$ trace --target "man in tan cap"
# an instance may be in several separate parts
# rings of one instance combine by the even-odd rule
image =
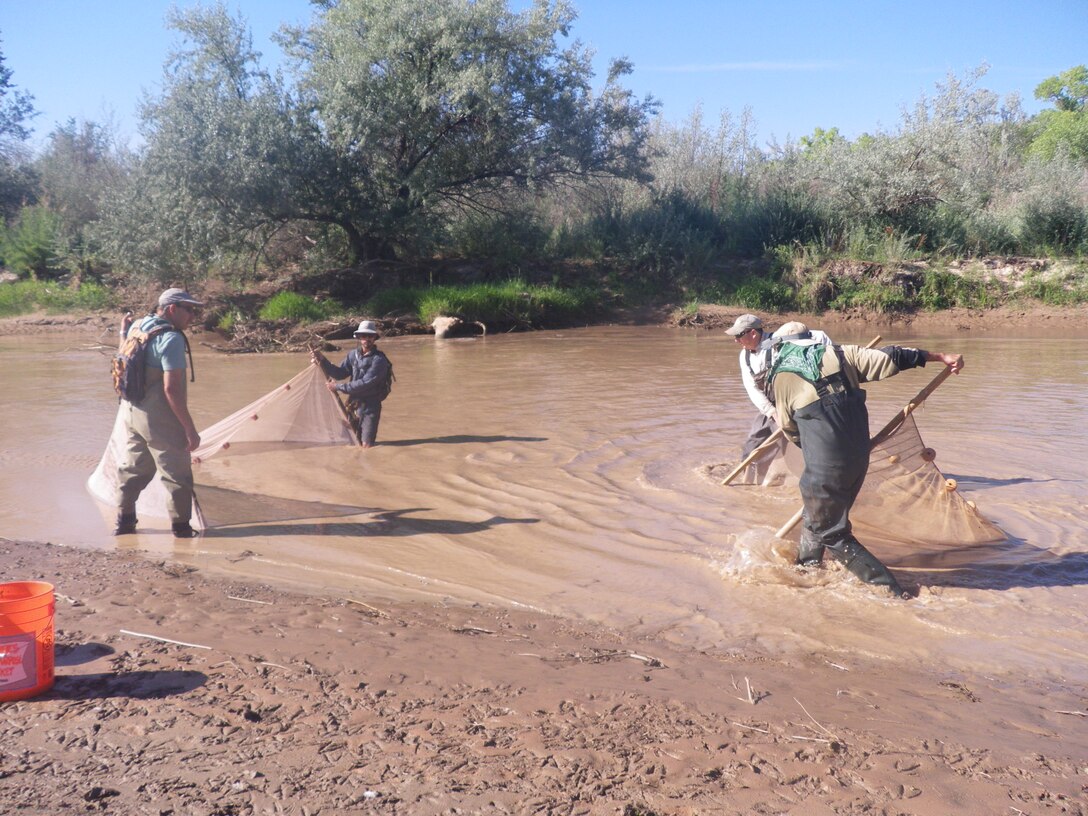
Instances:
[[[311,363],[319,366],[330,379],[326,385],[331,392],[345,393],[349,398],[349,408],[357,413],[359,424],[357,434],[362,447],[368,448],[374,445],[381,415],[382,401],[390,394],[393,378],[392,366],[387,356],[375,346],[380,335],[375,321],[363,320],[353,335],[359,342],[358,348],[351,350],[339,366],[334,365],[316,349],[311,352]],[[339,384],[333,381],[346,378],[350,381]]]
[[[766,331],[762,319],[753,314],[742,314],[726,331],[742,348],[738,358],[742,381],[749,398],[758,412],[751,425],[748,436],[742,448],[740,460],[742,461],[768,439],[777,428],[775,408],[765,390],[766,376],[771,364],[772,354],[772,334]],[[782,439],[780,443],[769,449],[749,465],[739,483],[746,484],[762,484],[773,460],[785,450],[786,440]],[[813,336],[830,345],[831,339],[822,332],[814,332]]]
[[[888,569],[853,536],[849,513],[864,482],[870,459],[869,420],[861,383],[883,379],[930,362],[941,362],[957,375],[964,365],[962,356],[897,346],[869,349],[851,345],[825,347],[803,323],[793,322],[781,326],[773,335],[777,353],[767,378],[774,397],[778,420],[787,437],[801,448],[805,465],[799,483],[804,505],[798,563],[802,565],[820,565],[826,550],[863,581],[887,587],[895,595],[905,597],[902,589]]]
[[[196,319],[196,310],[205,305],[181,288],[169,288],[160,295],[155,312],[134,323],[127,313],[121,325],[122,342],[137,330],[148,335],[144,365],[145,387],[143,396],[136,404],[123,398],[121,406],[128,435],[124,457],[119,466],[118,516],[114,535],[127,535],[137,531],[136,503],[140,494],[158,472],[166,489],[174,536],[180,538],[192,537],[193,478],[190,452],[199,447],[200,438],[187,405],[186,354],[189,350],[184,332]]]

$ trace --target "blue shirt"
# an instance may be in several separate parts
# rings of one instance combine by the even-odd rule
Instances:
[[[147,366],[165,371],[178,370],[184,371],[186,367],[185,352],[185,343],[182,333],[174,328],[170,322],[156,315],[149,315],[141,320],[138,325],[141,330],[147,332],[161,325],[169,326],[168,330],[163,331],[153,337],[148,345],[145,360]]]

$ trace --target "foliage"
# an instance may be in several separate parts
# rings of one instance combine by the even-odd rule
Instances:
[[[4,54],[0,49],[0,219],[11,219],[22,206],[34,203],[35,199],[36,180],[30,168],[22,161],[25,155],[24,143],[30,135],[29,121],[38,114],[33,109],[33,96],[24,91],[17,90],[12,81],[13,71],[5,65]]]
[[[1088,104],[1088,67],[1080,65],[1063,72],[1057,76],[1046,79],[1036,87],[1034,94],[1036,99],[1051,99],[1059,111],[1076,111],[1085,109]]]
[[[1088,160],[1088,66],[1080,65],[1045,80],[1035,88],[1036,99],[1049,99],[1054,103],[1055,109],[1042,112],[1037,118],[1033,128],[1035,134],[1030,147],[1031,154],[1049,161],[1061,152],[1076,160]]]
[[[326,319],[333,315],[342,313],[343,307],[334,300],[318,301],[295,292],[280,292],[269,299],[261,308],[259,312],[259,319],[270,321],[286,319],[298,321],[316,321]]]
[[[50,210],[57,218],[57,250],[60,264],[70,272],[78,274],[101,272],[100,246],[95,237],[93,226],[99,219],[103,201],[117,189],[124,179],[126,158],[115,146],[115,137],[108,127],[92,122],[77,123],[70,120],[50,133],[48,146],[35,162],[35,168],[47,197]]]
[[[828,304],[832,309],[839,310],[860,309],[884,314],[905,311],[912,303],[902,287],[878,281],[857,281],[847,278],[839,280],[839,290]]]
[[[289,31],[282,39],[293,61],[294,84],[261,70],[247,30],[220,7],[176,13],[172,24],[188,38],[189,48],[174,55],[163,95],[147,107],[146,181],[155,189],[143,221],[165,216],[168,224],[183,206],[193,222],[222,241],[254,238],[292,220],[335,226],[344,232],[354,261],[388,257],[393,250],[427,245],[454,212],[500,210],[510,189],[537,189],[571,178],[642,176],[645,122],[656,103],[634,100],[618,81],[632,69],[626,62],[614,62],[601,94],[592,93],[589,54],[578,42],[562,50],[556,40],[567,35],[574,15],[564,3],[539,0],[525,13],[509,12],[503,0],[435,0],[424,5],[408,0],[345,0],[320,4],[311,27]]]
[[[31,130],[28,126],[29,120],[36,116],[33,105],[34,97],[25,91],[16,90],[12,82],[13,71],[6,66],[3,52],[0,49],[0,159],[9,159],[12,143],[22,142],[29,138]]]
[[[42,309],[50,312],[81,311],[90,311],[108,308],[113,305],[113,297],[109,290],[97,283],[84,283],[77,287],[66,286],[51,282],[33,280],[8,283],[0,283],[0,316],[6,317],[29,313]]]
[[[529,285],[519,279],[498,283],[484,283],[461,287],[449,286],[432,287],[423,291],[419,300],[418,315],[421,322],[429,324],[438,316],[458,316],[470,321],[479,321],[486,324],[525,327],[539,327],[544,325],[569,322],[589,314],[599,303],[594,291],[584,288],[565,289],[549,285]]]
[[[769,280],[762,278],[749,278],[736,287],[728,302],[749,310],[767,312],[783,312],[796,307],[796,298],[793,289],[783,282]]]
[[[1026,298],[1036,300],[1048,305],[1069,306],[1088,302],[1088,277],[1082,269],[1079,275],[1074,273],[1059,276],[1036,273],[1025,278],[1016,296],[1021,299]]]
[[[1,254],[7,267],[19,274],[37,279],[55,277],[58,271],[56,250],[59,226],[59,219],[52,211],[42,206],[24,207],[16,222],[4,232]]]
[[[545,259],[548,252],[549,232],[530,209],[514,213],[486,214],[468,213],[450,225],[449,249],[457,256],[491,263],[504,268],[521,267]]]
[[[1088,160],[1088,108],[1078,110],[1051,110],[1040,113],[1033,127],[1035,134],[1030,146],[1031,155],[1048,161],[1063,153],[1073,159]]]
[[[936,311],[955,307],[974,309],[990,308],[996,304],[1000,296],[997,285],[989,285],[979,278],[960,273],[955,273],[945,269],[928,269],[925,274],[917,296],[917,305],[928,311]]]

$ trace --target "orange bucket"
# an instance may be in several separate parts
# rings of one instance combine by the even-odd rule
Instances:
[[[0,701],[11,701],[32,697],[50,689],[54,682],[54,587],[47,582],[0,582]]]

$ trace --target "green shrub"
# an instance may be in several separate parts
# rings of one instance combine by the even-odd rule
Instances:
[[[845,278],[839,280],[839,292],[830,301],[828,305],[834,310],[845,310],[854,308],[883,313],[906,311],[912,304],[905,292],[898,286],[872,281],[858,282]]]
[[[999,299],[1000,293],[996,291],[996,285],[990,286],[980,279],[952,273],[947,270],[927,269],[917,296],[918,305],[925,310],[934,311],[955,307],[979,309],[993,306]]]
[[[285,319],[310,322],[327,319],[333,315],[342,313],[343,309],[341,305],[335,301],[317,301],[295,292],[280,292],[268,300],[261,308],[258,315],[261,320],[271,321]]]
[[[52,313],[68,311],[90,311],[108,308],[113,305],[112,294],[104,287],[95,283],[85,283],[75,288],[53,282],[37,281],[18,281],[0,284],[0,316],[11,316],[33,312],[41,309]]]
[[[736,288],[730,299],[732,303],[750,310],[759,311],[777,312],[786,311],[795,307],[796,303],[795,291],[788,285],[779,281],[775,281],[762,278],[750,278]]]
[[[1025,249],[1036,254],[1048,254],[1057,255],[1074,253],[1088,250],[1088,210],[1068,200],[1036,198],[1026,204],[1023,210],[1020,240]]]
[[[453,251],[461,257],[489,261],[501,267],[518,267],[542,258],[546,255],[549,231],[535,220],[531,212],[503,214],[493,217],[469,214],[450,227],[450,241]]]
[[[418,287],[396,287],[379,291],[367,302],[363,311],[367,314],[382,316],[397,314],[418,314],[420,302],[423,294],[426,290]]]
[[[44,206],[22,207],[17,221],[4,231],[2,253],[6,267],[25,277],[46,278],[61,272],[56,252],[59,227],[59,217]]]
[[[1065,275],[1058,277],[1053,276],[1047,277],[1036,273],[1026,277],[1021,287],[1017,292],[1017,297],[1034,299],[1049,305],[1075,305],[1088,301],[1088,281],[1083,276]]]
[[[552,285],[528,285],[522,281],[514,280],[500,283],[482,283],[461,287],[447,286],[433,287],[424,291],[420,299],[418,315],[421,322],[430,323],[439,315],[458,316],[471,321],[528,327],[568,321],[583,317],[598,305],[598,297],[593,291],[586,288],[563,289]]]

